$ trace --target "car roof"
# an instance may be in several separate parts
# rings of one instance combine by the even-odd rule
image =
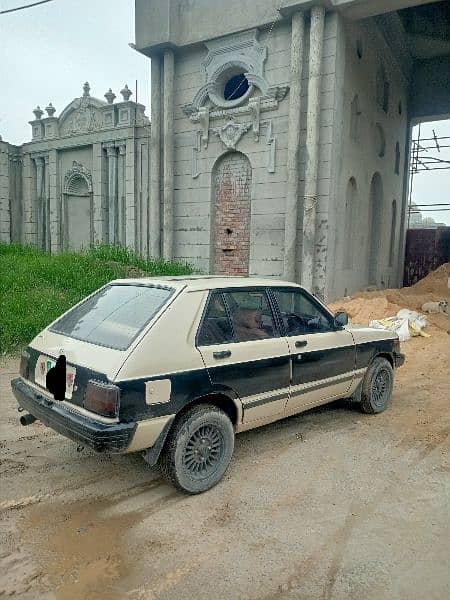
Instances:
[[[302,287],[295,283],[269,278],[250,277],[224,276],[185,275],[187,276],[170,276],[123,279],[114,280],[112,283],[170,286],[176,289],[182,289],[187,288],[188,291],[210,290],[220,288],[236,287],[287,286]]]

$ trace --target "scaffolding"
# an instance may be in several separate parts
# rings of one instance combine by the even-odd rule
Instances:
[[[408,230],[410,226],[411,215],[416,214],[450,211],[450,203],[420,204],[412,204],[412,194],[415,175],[420,172],[442,170],[450,170],[450,136],[437,136],[433,128],[433,137],[429,138],[421,138],[421,124],[419,123],[418,127],[417,138],[413,139],[411,143],[410,166],[410,180],[408,210]]]

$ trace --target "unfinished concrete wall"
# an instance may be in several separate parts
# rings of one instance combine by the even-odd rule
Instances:
[[[340,49],[338,68],[341,76],[337,81],[337,95],[333,149],[335,175],[333,184],[334,210],[332,221],[333,240],[329,263],[329,298],[341,296],[371,285],[386,287],[397,285],[398,275],[398,255],[401,238],[399,213],[402,202],[407,124],[408,80],[373,20],[354,23],[340,20],[338,45]],[[353,197],[349,211],[349,183],[352,179],[354,183]],[[377,248],[376,259],[372,255]]]
[[[253,125],[254,117],[244,104],[240,113],[229,113],[226,108],[217,116],[202,124],[186,115],[185,109],[205,83],[205,73],[202,63],[208,55],[208,49],[201,45],[175,53],[174,125],[175,217],[174,257],[179,260],[187,260],[207,273],[210,269],[213,251],[211,244],[211,232],[213,192],[212,171],[217,159],[229,150],[221,137],[230,117],[244,129],[234,147],[248,158],[252,169],[249,273],[272,277],[281,277],[283,273],[285,210],[287,187],[287,155],[289,120],[288,92],[270,107],[259,114],[257,131]],[[323,48],[319,125],[318,220],[319,235],[317,245],[326,250],[327,240],[326,233],[330,183],[330,172],[336,56],[336,14],[326,14]],[[257,38],[260,45],[267,48],[267,57],[264,64],[264,76],[270,86],[282,89],[290,86],[291,27],[290,18],[275,24],[272,29],[261,31]],[[309,23],[307,19],[306,25],[302,75],[300,154],[298,168],[299,187],[298,202],[302,213],[306,156],[305,147],[308,85],[309,41]],[[297,229],[296,270],[299,278],[301,273],[302,223],[300,214]],[[226,36],[222,45],[228,45]]]

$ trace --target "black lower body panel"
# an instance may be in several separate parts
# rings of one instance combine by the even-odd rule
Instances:
[[[49,400],[37,392],[21,378],[17,378],[11,381],[11,387],[20,407],[28,412],[43,423],[61,434],[81,444],[89,446],[99,452],[103,451],[120,452],[127,448],[134,434],[136,423],[123,423],[105,424],[69,410],[63,405],[57,401]]]

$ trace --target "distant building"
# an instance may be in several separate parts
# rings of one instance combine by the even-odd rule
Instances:
[[[89,83],[84,83],[82,96],[71,101],[57,118],[55,109],[50,102],[44,112],[39,106],[33,111],[35,118],[31,121],[32,141],[16,147],[0,140],[0,240],[28,243],[56,252],[63,249],[77,249],[97,241],[129,245],[140,253],[147,254],[148,231],[149,153],[150,132],[149,121],[144,112],[145,107],[130,100],[131,92],[126,85],[121,92],[122,100],[114,103],[116,97],[110,89],[105,95],[106,101],[91,97]]]
[[[409,220],[409,229],[418,229],[423,228],[434,229],[442,227],[448,227],[446,223],[440,222],[436,222],[433,218],[428,216],[424,216],[420,209],[419,209],[415,203],[411,203],[410,213]]]

